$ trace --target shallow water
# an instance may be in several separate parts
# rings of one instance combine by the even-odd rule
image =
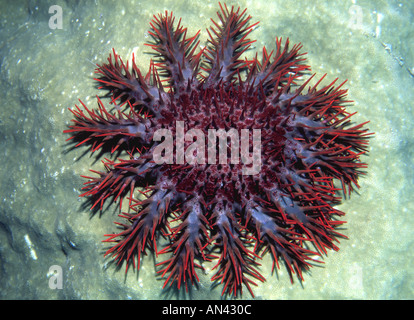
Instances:
[[[63,132],[72,117],[67,108],[73,107],[81,99],[90,106],[95,106],[96,89],[92,80],[95,64],[105,61],[113,46],[125,60],[134,52],[138,63],[144,70],[148,68],[148,48],[143,45],[147,38],[148,23],[154,14],[171,9],[192,34],[201,28],[203,41],[207,36],[205,30],[218,8],[216,1],[121,1],[113,2],[89,1],[85,4],[73,5],[71,1],[61,4],[63,17],[62,29],[50,29],[48,7],[32,1],[2,1],[0,8],[1,105],[0,126],[2,159],[0,169],[0,299],[161,299],[170,298],[219,299],[221,290],[210,286],[211,273],[201,276],[199,288],[188,293],[175,294],[161,290],[163,281],[154,275],[154,256],[147,256],[139,273],[118,271],[102,256],[105,246],[101,242],[103,235],[115,231],[116,212],[106,212],[102,217],[92,216],[78,198],[83,180],[79,175],[87,174],[93,160],[81,149],[68,153]],[[319,77],[327,72],[327,81],[348,79],[349,98],[355,101],[352,111],[358,111],[355,122],[371,121],[368,128],[376,134],[370,143],[369,156],[364,160],[369,164],[368,175],[360,179],[360,191],[339,206],[340,210],[347,212],[345,233],[350,239],[341,241],[339,252],[329,252],[322,267],[312,269],[302,285],[296,282],[292,285],[284,268],[271,275],[271,259],[262,260],[262,273],[268,280],[254,289],[257,299],[414,299],[413,279],[414,173],[414,111],[414,59],[413,40],[414,28],[410,19],[414,13],[414,1],[313,1],[311,6],[309,1],[228,1],[229,5],[247,7],[254,20],[260,20],[260,26],[251,36],[256,39],[255,48],[274,48],[274,36],[290,37],[291,43],[301,42],[312,69]],[[61,266],[63,277],[62,289],[50,289],[51,266]],[[93,167],[99,168],[99,161]]]

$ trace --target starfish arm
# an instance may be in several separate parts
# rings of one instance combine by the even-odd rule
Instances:
[[[241,11],[239,7],[236,11],[233,6],[230,11],[226,5],[223,7],[220,3],[221,11],[216,12],[220,21],[220,25],[213,20],[213,26],[206,30],[209,34],[208,45],[204,53],[206,60],[206,66],[202,68],[209,74],[206,77],[206,86],[212,85],[222,79],[226,82],[231,82],[239,77],[239,73],[248,66],[250,62],[241,59],[242,54],[247,50],[254,41],[246,38],[258,23],[252,24],[248,24],[251,17],[246,15],[246,10]]]
[[[91,152],[101,149],[102,152],[109,151],[113,153],[117,150],[128,150],[132,153],[136,148],[141,149],[147,144],[147,126],[149,126],[149,121],[135,112],[131,106],[129,114],[118,109],[115,113],[109,112],[98,96],[98,108],[91,110],[80,100],[83,109],[75,105],[75,109],[68,109],[73,113],[74,117],[73,124],[63,133],[69,133],[72,135],[66,140],[75,143],[75,147],[82,145],[91,145]]]
[[[111,255],[118,265],[126,261],[126,273],[131,262],[138,269],[140,268],[141,254],[145,254],[145,249],[156,250],[157,246],[156,239],[156,232],[164,228],[166,221],[166,217],[171,199],[173,198],[173,192],[169,190],[155,190],[147,199],[140,201],[134,200],[130,208],[136,213],[122,213],[119,216],[128,220],[128,223],[123,223],[115,222],[122,231],[118,233],[104,235],[108,238],[102,242],[111,243],[115,243],[112,247],[106,251],[105,255]],[[137,264],[134,263],[137,258]]]
[[[303,63],[306,59],[302,57],[306,53],[298,53],[302,48],[301,44],[295,44],[289,51],[289,38],[286,41],[283,47],[282,45],[282,38],[276,38],[276,49],[274,55],[272,50],[269,54],[264,46],[263,50],[261,62],[256,57],[249,66],[246,82],[259,88],[264,92],[266,96],[278,91],[284,87],[288,87],[292,84],[294,84],[294,80],[302,76],[302,75],[311,68]],[[272,53],[273,55],[273,62],[272,59]]]
[[[88,181],[84,183],[83,192],[79,197],[88,197],[88,199],[92,204],[91,210],[99,205],[100,210],[102,210],[105,202],[108,198],[112,198],[111,203],[120,200],[119,204],[121,209],[123,199],[128,195],[130,206],[133,199],[133,194],[136,187],[146,188],[149,181],[154,180],[156,169],[154,163],[145,159],[143,156],[137,159],[133,158],[128,160],[118,159],[118,162],[106,159],[106,161],[102,161],[107,171],[103,172],[92,170],[90,171],[98,175],[94,177],[82,176],[84,178],[88,179]],[[147,190],[141,193],[146,194]]]
[[[155,60],[155,65],[158,69],[160,76],[167,82],[166,87],[171,88],[174,93],[178,93],[185,89],[195,79],[198,73],[200,60],[202,52],[195,53],[199,43],[198,39],[199,31],[192,37],[187,38],[187,29],[181,25],[181,19],[175,26],[175,18],[171,11],[170,15],[166,10],[165,15],[161,14],[154,17],[150,24],[151,28],[149,33],[154,41],[145,44],[154,50]]]
[[[213,216],[216,221],[213,227],[217,233],[214,238],[217,242],[214,244],[220,249],[220,257],[213,269],[218,269],[211,280],[217,283],[223,284],[222,295],[228,294],[236,297],[239,292],[242,296],[242,289],[243,285],[249,290],[250,294],[254,297],[251,285],[258,285],[254,280],[265,281],[265,279],[255,267],[259,265],[255,260],[256,255],[252,251],[248,249],[249,245],[249,241],[242,233],[242,228],[235,218],[233,211],[229,208],[225,208],[219,203]]]
[[[132,68],[129,67],[129,61],[125,64],[119,55],[113,49],[113,57],[111,53],[108,58],[108,63],[101,65],[95,71],[99,76],[93,79],[99,83],[98,89],[107,90],[109,96],[111,96],[112,102],[116,102],[122,105],[128,103],[133,107],[136,112],[154,116],[159,116],[160,108],[164,107],[167,96],[161,83],[155,64],[151,61],[148,73],[144,77],[135,62],[135,57],[133,53],[131,64]]]
[[[170,282],[170,286],[175,282],[179,290],[183,284],[188,291],[188,284],[192,285],[200,280],[196,272],[196,268],[203,268],[194,261],[197,259],[209,261],[209,256],[206,252],[206,248],[209,243],[208,226],[208,222],[204,214],[202,204],[195,198],[185,202],[182,208],[182,213],[171,222],[181,221],[178,226],[172,227],[169,236],[172,243],[158,253],[170,253],[172,257],[156,265],[163,267],[157,272],[162,274],[162,277],[166,277],[164,284],[164,289]]]

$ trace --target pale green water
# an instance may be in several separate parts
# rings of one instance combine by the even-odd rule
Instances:
[[[118,218],[111,212],[91,218],[78,199],[79,189],[83,181],[78,175],[87,174],[93,160],[87,156],[74,163],[84,150],[64,154],[66,136],[61,134],[72,117],[67,107],[73,107],[79,98],[94,107],[96,91],[92,79],[95,63],[104,62],[113,46],[126,60],[134,51],[142,68],[147,69],[149,59],[144,46],[149,21],[153,14],[171,9],[192,34],[201,28],[203,40],[207,35],[205,30],[218,8],[216,1],[123,1],[115,2],[89,1],[74,6],[74,1],[56,2],[63,8],[63,30],[51,30],[48,25],[49,5],[38,4],[34,1],[1,1],[0,6],[0,48],[1,68],[0,85],[2,96],[0,111],[1,156],[0,175],[0,298],[21,299],[153,299],[176,298],[161,291],[162,281],[155,276],[152,256],[148,256],[139,274],[130,272],[125,279],[123,269],[117,272],[102,255],[105,247],[101,242],[104,234],[114,232],[112,221]],[[302,42],[312,69],[319,77],[328,72],[327,81],[348,79],[349,97],[355,101],[356,122],[371,120],[369,128],[376,133],[370,144],[368,175],[360,180],[361,190],[339,208],[347,213],[346,235],[350,238],[341,242],[340,251],[328,254],[323,268],[313,268],[302,286],[298,283],[291,285],[286,270],[280,270],[277,277],[271,274],[271,260],[263,259],[262,273],[268,280],[253,290],[258,299],[414,299],[413,276],[414,176],[413,172],[414,146],[414,98],[413,1],[231,1],[227,3],[247,7],[254,21],[261,20],[260,26],[251,37],[257,39],[256,48],[274,48],[274,36],[289,37],[292,43]],[[212,290],[210,286],[211,273],[201,277],[200,287],[185,297],[195,299],[220,299],[220,286]],[[48,271],[51,265],[61,265],[63,273],[63,288],[55,291],[49,288]]]

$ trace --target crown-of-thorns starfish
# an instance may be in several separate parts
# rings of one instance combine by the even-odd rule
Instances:
[[[223,284],[222,294],[238,295],[244,285],[253,296],[251,286],[266,280],[258,271],[260,257],[269,251],[276,267],[283,260],[292,281],[294,273],[302,280],[302,272],[312,265],[314,255],[326,254],[327,249],[338,249],[334,242],[343,236],[335,230],[345,222],[336,219],[345,214],[333,207],[341,201],[340,192],[350,194],[367,164],[360,162],[360,156],[367,151],[369,134],[363,124],[353,124],[350,119],[355,114],[346,112],[346,90],[332,83],[318,89],[321,79],[307,89],[310,79],[300,85],[296,82],[309,71],[300,44],[290,47],[289,40],[276,39],[276,48],[270,52],[264,47],[260,59],[257,54],[250,59],[242,58],[253,42],[248,37],[256,25],[246,11],[220,4],[217,21],[207,30],[209,37],[207,46],[199,50],[198,34],[188,37],[186,28],[168,12],[154,17],[150,24],[151,42],[146,44],[155,52],[148,73],[143,77],[133,55],[131,63],[125,63],[114,50],[107,63],[97,67],[99,88],[107,91],[114,109],[110,111],[98,97],[98,109],[90,110],[84,104],[71,110],[75,118],[67,131],[77,145],[90,145],[92,151],[110,152],[113,156],[104,160],[105,172],[93,171],[97,176],[87,178],[82,196],[88,196],[94,209],[103,207],[104,203],[128,198],[130,210],[119,215],[125,222],[116,222],[121,231],[107,235],[105,242],[114,245],[106,252],[119,264],[124,262],[139,269],[142,255],[148,250],[168,255],[167,259],[157,264],[158,272],[166,279],[164,286],[175,283],[179,288],[199,281],[197,271],[203,261],[216,260],[212,281]],[[248,146],[254,139],[254,133],[260,133],[256,157],[260,165],[252,175],[243,172],[255,164],[240,161],[238,139],[247,132]],[[168,245],[157,248],[158,237],[168,238]],[[244,155],[244,161],[256,150],[249,147]],[[222,143],[208,150],[218,140]],[[221,157],[224,152],[235,157]],[[343,187],[335,186],[334,181],[339,181]]]

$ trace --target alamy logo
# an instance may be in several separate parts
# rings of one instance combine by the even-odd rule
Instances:
[[[52,265],[49,269],[48,275],[49,279],[49,288],[52,289],[62,289],[63,287],[63,276],[62,267],[58,265]]]
[[[62,7],[58,5],[53,5],[49,7],[49,14],[53,14],[49,19],[49,28],[52,29],[62,29],[63,27],[63,14]]]
[[[363,15],[362,8],[358,5],[351,5],[348,11],[350,15],[350,19],[347,26],[354,30],[358,30],[363,28]]]
[[[153,141],[161,141],[164,136],[164,141],[154,148],[153,157],[154,162],[158,164],[182,164],[186,163],[191,164],[217,164],[217,138],[218,140],[218,160],[219,164],[228,164],[228,140],[229,138],[231,147],[230,151],[231,155],[230,164],[243,164],[242,171],[243,175],[254,175],[259,173],[261,169],[261,129],[252,129],[252,154],[250,154],[250,129],[241,129],[240,138],[238,131],[232,128],[227,131],[223,129],[208,129],[207,141],[204,132],[200,129],[191,129],[185,132],[184,121],[176,121],[175,146],[175,160],[174,157],[174,138],[170,129],[158,129],[154,134]],[[184,150],[185,142],[191,142],[191,144]],[[208,147],[206,156],[206,142]]]

